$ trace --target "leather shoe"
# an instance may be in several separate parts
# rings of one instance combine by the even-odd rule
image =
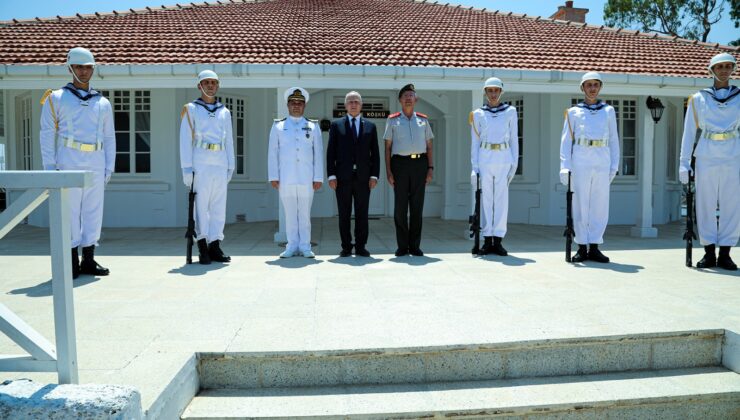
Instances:
[[[596,262],[603,263],[609,263],[610,259],[606,256],[598,249],[598,245],[594,244],[591,244],[588,254],[588,259]]]
[[[415,248],[417,249],[412,249],[409,251],[411,255],[420,257],[425,255],[424,254],[423,251],[419,248]]]
[[[401,257],[409,254],[408,249],[404,249],[398,248],[395,252],[395,256],[397,257]]]
[[[572,256],[571,261],[573,263],[580,263],[584,262],[589,259],[588,258],[588,254],[587,247],[586,245],[579,245],[579,246],[578,250],[576,254]]]
[[[339,252],[339,257],[348,257],[352,255],[352,253],[351,249],[342,249],[340,253]]]
[[[369,257],[372,255],[364,248],[360,248],[355,250],[355,252],[357,256],[365,257]]]

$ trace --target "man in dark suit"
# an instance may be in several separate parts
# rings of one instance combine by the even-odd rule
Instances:
[[[361,116],[362,98],[358,92],[351,91],[345,97],[346,116],[332,122],[329,133],[329,140],[327,150],[327,172],[329,185],[336,193],[339,217],[339,226],[342,250],[339,257],[351,257],[353,245],[350,231],[352,206],[354,200],[355,224],[355,242],[354,246],[356,255],[366,257],[371,256],[365,247],[368,236],[368,213],[370,192],[377,184],[379,173],[379,151],[376,126]]]

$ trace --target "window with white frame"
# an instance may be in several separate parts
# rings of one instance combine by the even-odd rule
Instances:
[[[634,99],[605,99],[606,103],[614,107],[617,121],[617,130],[621,143],[620,151],[621,155],[621,165],[618,176],[630,176],[632,177],[637,175],[637,154],[637,101]],[[573,106],[582,101],[582,98],[573,98],[571,102]]]
[[[151,173],[151,98],[150,91],[137,90],[100,91],[111,103],[113,109],[116,144],[116,150],[115,173]]]
[[[243,175],[247,173],[246,146],[246,113],[245,111],[246,103],[245,99],[232,96],[220,96],[216,98],[219,102],[223,103],[226,108],[228,108],[231,114],[235,159],[235,169],[237,175]]]

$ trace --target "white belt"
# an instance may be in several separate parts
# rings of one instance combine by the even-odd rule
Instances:
[[[507,143],[485,143],[481,142],[480,148],[488,150],[494,150],[499,151],[508,149],[509,147]]]
[[[739,137],[740,135],[740,130],[739,129],[723,132],[704,132],[703,137],[709,140],[718,141],[723,141]]]
[[[607,140],[597,139],[591,139],[579,138],[576,142],[577,145],[589,147],[606,147],[608,143],[608,141]]]
[[[65,147],[72,148],[84,152],[94,152],[102,149],[103,147],[102,143],[84,143],[78,142],[71,138],[65,138],[63,143]]]
[[[222,143],[208,143],[201,140],[199,140],[195,143],[194,147],[199,148],[210,151],[220,151],[224,149],[224,147]]]

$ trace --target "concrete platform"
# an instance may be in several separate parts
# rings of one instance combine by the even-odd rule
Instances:
[[[315,259],[277,259],[280,248],[271,241],[277,225],[273,222],[228,225],[223,249],[234,258],[230,265],[184,266],[184,229],[105,229],[97,252],[99,262],[111,269],[111,277],[82,277],[74,282],[80,376],[83,383],[131,384],[141,392],[143,405],[152,418],[170,418],[160,409],[194,383],[184,367],[193,365],[195,352],[259,352],[436,346],[711,329],[726,329],[740,333],[740,273],[685,268],[681,224],[658,226],[658,239],[631,238],[629,226],[609,227],[603,249],[614,263],[570,265],[563,261],[562,227],[512,225],[504,242],[511,256],[474,258],[469,253],[472,243],[462,236],[466,223],[425,218],[422,246],[427,256],[394,258],[395,239],[392,219],[370,220],[369,258],[338,258],[339,237],[335,219],[314,219]],[[0,300],[50,340],[54,337],[47,230],[21,225],[0,241],[0,280],[4,291]],[[3,379],[28,377],[40,382],[56,382],[55,374],[2,373]],[[8,339],[0,336],[0,354],[16,354],[20,352]],[[695,260],[700,259],[700,249],[695,249]]]

